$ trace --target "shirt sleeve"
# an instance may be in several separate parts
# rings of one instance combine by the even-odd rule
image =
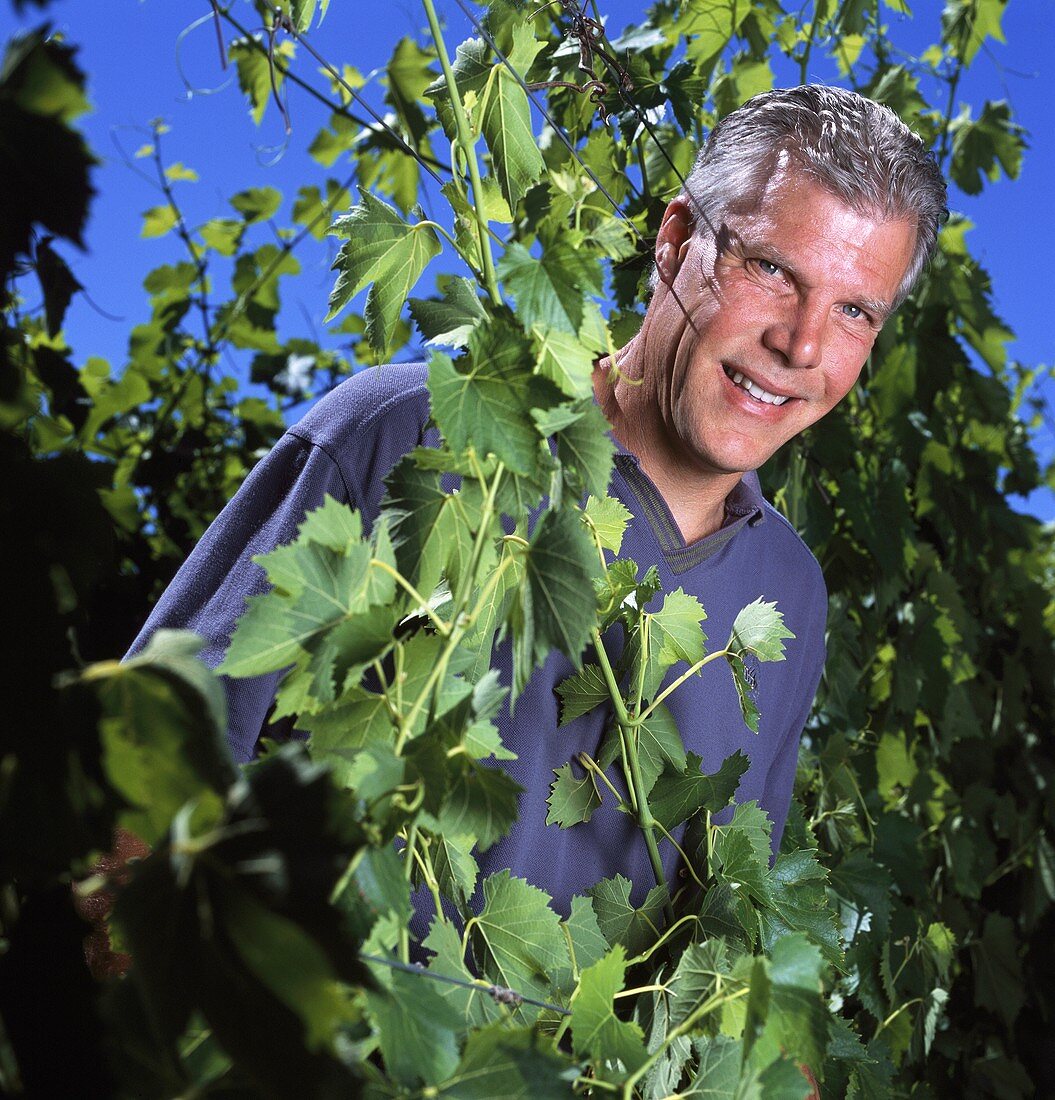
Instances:
[[[288,433],[253,470],[201,539],[161,597],[129,650],[129,656],[143,649],[152,634],[163,628],[191,630],[205,639],[201,657],[213,669],[220,663],[248,598],[267,591],[266,572],[251,559],[293,539],[306,513],[321,505],[327,494],[347,504],[350,495],[339,467],[324,449]],[[233,757],[238,763],[250,760],[271,705],[280,672],[258,677],[234,679],[222,677],[228,708],[228,742]]]

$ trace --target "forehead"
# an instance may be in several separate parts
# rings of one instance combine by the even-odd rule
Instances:
[[[914,226],[906,219],[890,219],[878,210],[854,208],[801,171],[791,168],[773,173],[754,203],[727,215],[727,229],[743,248],[777,262],[805,285],[831,285],[855,296],[891,303],[912,260],[916,235]]]

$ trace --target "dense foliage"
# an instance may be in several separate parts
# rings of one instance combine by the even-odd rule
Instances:
[[[1027,432],[1030,370],[1008,361],[986,274],[969,252],[966,221],[954,213],[928,276],[884,332],[851,398],[763,472],[772,497],[820,557],[831,594],[826,678],[802,748],[797,803],[772,868],[765,814],[749,803],[717,827],[744,766],[740,756],[707,777],[673,729],[662,702],[688,674],[736,677],[748,726],[757,720],[742,659],[781,660],[784,628],[772,605],[745,608],[729,640],[703,637],[704,607],[616,558],[625,515],[605,494],[612,451],[588,388],[592,362],[636,331],[648,274],[648,242],[709,124],[773,80],[770,58],[834,57],[846,83],[890,105],[929,140],[963,192],[1019,168],[1024,142],[1006,103],[958,104],[959,75],[1000,27],[1000,0],[949,0],[930,52],[910,61],[896,53],[879,5],[819,0],[800,12],[775,0],[659,2],[618,39],[570,2],[541,9],[497,0],[452,57],[429,0],[430,39],[398,42],[386,72],[386,121],[364,120],[355,69],[332,65],[328,118],[311,147],[320,166],[345,162],[349,178],[305,180],[277,234],[283,195],[264,187],[235,194],[230,217],[189,225],[178,198],[193,169],[165,161],[163,125],[140,151],[163,196],[145,215],[144,235],[172,238],[174,258],[146,278],[151,315],[130,332],[126,364],[78,359],[62,337],[63,314],[77,286],[58,242],[78,243],[91,196],[92,157],[75,126],[87,103],[74,47],[39,33],[10,42],[0,73],[0,259],[4,281],[0,415],[18,652],[4,665],[9,713],[0,758],[3,953],[0,957],[0,1080],[7,1091],[49,1095],[230,1093],[494,1096],[804,1096],[809,1065],[826,1096],[1030,1096],[1054,1088],[1043,1042],[1052,1029],[1054,628],[1051,534],[1004,500],[1042,480]],[[282,406],[406,345],[412,321],[429,346],[429,385],[444,446],[410,455],[390,477],[385,511],[370,532],[336,501],[307,516],[296,543],[263,559],[274,590],[249,606],[223,668],[232,677],[286,668],[276,710],[312,734],[308,746],[271,744],[262,761],[238,773],[222,749],[224,694],[187,635],[163,634],[135,661],[113,663],[172,571],[283,426]],[[478,884],[474,854],[507,831],[517,807],[493,721],[506,693],[487,666],[497,633],[513,646],[513,695],[553,647],[583,666],[561,689],[564,719],[608,705],[613,734],[600,760],[577,758],[555,774],[548,821],[573,830],[603,798],[624,801],[654,850],[679,836],[689,876],[632,907],[625,879],[599,882],[561,919],[540,891],[508,873],[484,881],[479,914],[467,906]],[[325,2],[213,10],[257,122],[294,80],[316,87],[303,53]],[[121,877],[114,936],[135,959],[127,978],[96,985],[85,968],[71,878],[87,873],[119,825],[156,849]],[[341,243],[330,307],[342,349],[276,331],[281,286],[330,225]],[[441,902],[423,973],[408,928],[412,886]],[[275,399],[248,398],[221,365],[234,351]],[[77,889],[83,903],[108,882],[99,874]]]

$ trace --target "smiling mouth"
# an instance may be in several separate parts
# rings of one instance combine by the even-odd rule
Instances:
[[[782,405],[789,400],[789,397],[770,393],[742,374],[723,365],[723,369],[732,382],[747,393],[755,400],[763,404]]]

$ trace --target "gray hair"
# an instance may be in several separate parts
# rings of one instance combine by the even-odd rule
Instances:
[[[889,108],[848,90],[821,85],[806,85],[788,89],[775,89],[753,97],[719,122],[711,131],[685,183],[683,194],[690,204],[698,232],[719,227],[729,212],[757,203],[770,177],[789,162],[858,213],[876,213],[884,220],[908,220],[917,229],[914,254],[893,303],[898,306],[906,298],[935,247],[938,231],[948,216],[945,183],[935,159],[921,139]]]

